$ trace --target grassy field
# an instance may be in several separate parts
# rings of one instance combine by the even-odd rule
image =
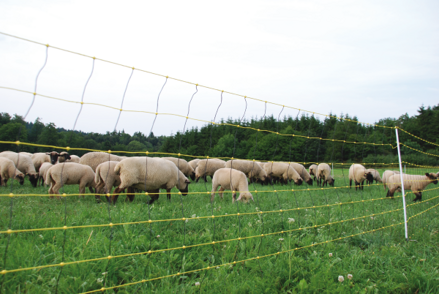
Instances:
[[[1,268],[11,270],[73,262],[62,266],[46,267],[3,274],[0,278],[3,293],[55,293],[76,293],[123,285],[127,286],[107,290],[107,293],[310,293],[439,293],[439,206],[438,189],[423,193],[423,203],[408,206],[408,217],[419,214],[408,222],[410,241],[405,241],[404,232],[401,194],[397,193],[395,199],[382,199],[386,193],[381,185],[366,186],[363,192],[340,187],[349,185],[347,178],[348,170],[337,169],[335,177],[337,189],[323,189],[315,186],[272,186],[250,185],[256,202],[248,204],[233,204],[229,193],[222,199],[216,197],[213,205],[209,202],[211,183],[190,184],[190,192],[205,192],[181,197],[174,194],[170,203],[163,194],[152,206],[145,205],[148,196],[138,195],[133,203],[125,202],[122,196],[114,207],[104,201],[98,205],[92,195],[81,198],[68,196],[61,200],[44,197],[0,197],[0,223],[2,232],[9,228],[12,198],[12,230],[73,226],[106,225],[101,227],[90,227],[1,234],[0,251],[3,256],[8,245],[6,259],[1,258]],[[14,183],[13,192],[17,194],[36,193],[47,194],[48,188],[33,188],[27,180],[23,187]],[[78,186],[65,186],[65,193],[78,193]],[[113,224],[150,220],[154,222],[107,226]],[[0,194],[8,194],[11,187],[0,187]],[[413,194],[408,194],[406,204],[412,204]],[[339,282],[339,276],[343,276],[345,281]],[[438,188],[430,184],[427,189]]]

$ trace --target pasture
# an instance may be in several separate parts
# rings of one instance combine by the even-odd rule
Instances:
[[[302,186],[286,185],[263,186],[259,184],[249,185],[255,200],[249,204],[232,203],[231,194],[225,192],[223,200],[216,196],[214,202],[210,203],[211,182],[190,183],[189,192],[200,192],[183,197],[175,193],[169,202],[163,194],[151,207],[146,204],[148,196],[138,194],[132,203],[124,201],[123,195],[114,206],[104,201],[98,204],[92,194],[82,198],[68,195],[79,192],[77,186],[65,186],[62,200],[33,196],[0,197],[1,231],[7,230],[11,221],[12,230],[43,229],[38,231],[0,234],[0,252],[7,255],[2,260],[2,268],[18,271],[0,275],[3,293],[74,293],[92,291],[107,287],[106,293],[339,293],[437,293],[439,288],[439,210],[436,186],[430,185],[423,194],[423,201],[412,206],[413,193],[407,195],[408,217],[420,214],[408,220],[410,241],[405,241],[401,193],[397,193],[394,200],[387,198],[382,184],[366,185],[363,191],[348,188],[348,169],[335,169],[335,187]],[[27,179],[23,187],[14,182],[13,193],[17,195],[34,193],[47,195],[47,187],[32,188]],[[9,194],[9,186],[0,188],[0,194]],[[36,269],[19,270],[32,267]]]

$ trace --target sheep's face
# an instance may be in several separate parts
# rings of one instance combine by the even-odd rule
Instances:
[[[299,177],[299,178],[294,181],[296,185],[301,185],[303,182],[302,178]]]
[[[183,194],[181,195],[186,196],[188,193],[188,186],[190,183],[191,182],[187,179],[186,178],[183,185],[181,186],[184,186],[180,189],[179,187],[179,191]]]
[[[305,182],[309,185],[313,185],[313,181],[310,177],[308,181]]]
[[[196,178],[195,177],[195,173],[193,172],[191,172],[190,175],[189,175],[193,182]]]
[[[329,179],[328,180],[328,184],[332,186],[334,186],[335,182],[335,179],[331,178]]]
[[[61,164],[61,162],[65,162],[67,160],[71,160],[71,156],[66,152],[61,152],[58,157],[58,160]]]
[[[24,175],[22,174],[17,174],[19,175],[15,175],[17,176],[15,177],[18,182],[19,180],[20,185],[23,185],[24,183]]]
[[[36,187],[37,186],[38,178],[38,174],[27,174],[29,177],[29,179],[33,187]]]
[[[51,164],[55,164],[58,161],[59,153],[55,151],[51,151],[53,152],[48,152],[45,154],[50,156]]]
[[[424,174],[430,179],[433,184],[437,184],[438,182],[438,178],[437,174],[431,173],[430,174],[428,173]]]
[[[244,202],[242,203],[247,203],[251,200],[255,201],[254,200],[252,194],[249,192],[243,192],[241,193],[240,194],[240,195],[237,200],[240,201]]]
[[[364,175],[365,179],[370,182],[374,181],[373,180],[373,176],[371,172],[366,172]]]

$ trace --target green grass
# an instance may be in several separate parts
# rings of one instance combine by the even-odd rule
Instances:
[[[141,224],[4,234],[0,235],[0,252],[3,256],[9,240],[6,262],[1,257],[1,268],[10,270],[121,255],[206,243],[212,244],[183,249],[101,260],[69,265],[36,269],[0,275],[3,293],[54,293],[59,278],[58,293],[74,293],[88,291],[171,275],[179,272],[183,274],[110,290],[106,293],[276,293],[439,293],[438,249],[439,245],[439,207],[434,208],[410,220],[408,224],[411,241],[405,242],[402,211],[377,214],[402,208],[402,197],[372,201],[361,201],[386,197],[382,185],[366,187],[363,192],[350,189],[306,190],[310,186],[262,186],[257,184],[249,190],[270,191],[269,193],[253,193],[256,202],[247,205],[232,203],[230,194],[225,194],[223,200],[218,197],[210,204],[210,195],[196,194],[182,197],[182,203],[179,196],[174,194],[170,203],[163,194],[151,207],[146,206],[147,195],[137,196],[133,203],[125,202],[122,196],[114,207],[104,201],[98,205],[92,195],[81,198],[69,196],[62,200],[45,197],[13,197],[12,230],[63,227],[65,217],[67,226],[78,226],[166,219],[192,218],[186,222],[178,220]],[[11,197],[0,197],[0,230],[9,229]],[[13,185],[14,194],[35,193],[47,193],[48,188],[33,188],[27,180],[24,186]],[[408,216],[419,213],[439,203],[438,198],[408,207]],[[291,211],[200,219],[196,217],[265,211],[277,211],[281,209]],[[336,187],[348,185],[346,170],[336,170]],[[296,248],[300,249],[232,265],[221,265]],[[296,230],[266,236],[213,244],[211,242],[278,232]],[[210,191],[211,183],[190,184],[190,191]],[[423,201],[438,196],[437,190],[423,192]],[[65,193],[78,193],[78,186],[65,186]],[[11,187],[0,187],[0,194],[8,194]],[[362,216],[368,217],[351,221],[328,224]],[[213,269],[184,274],[186,272],[208,267]],[[272,192],[276,190],[294,189],[295,192]],[[354,204],[332,205],[352,201],[360,201]],[[407,198],[409,205],[414,197],[411,193]],[[344,282],[337,281],[340,275],[344,276]],[[316,228],[298,229],[322,224]],[[313,246],[309,245],[326,241],[330,242]],[[348,274],[354,275],[352,281],[347,278]],[[332,206],[311,208],[328,204]],[[437,188],[431,184],[427,189]],[[379,230],[393,224],[397,225]]]

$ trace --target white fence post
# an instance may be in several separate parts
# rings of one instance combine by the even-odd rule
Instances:
[[[405,198],[405,194],[403,178],[402,165],[401,156],[399,139],[398,132],[398,127],[395,128],[397,143],[397,147],[399,163],[400,172],[400,176],[402,195],[403,205],[404,217],[405,235],[406,241],[408,241],[408,237],[407,218],[406,205]]]

